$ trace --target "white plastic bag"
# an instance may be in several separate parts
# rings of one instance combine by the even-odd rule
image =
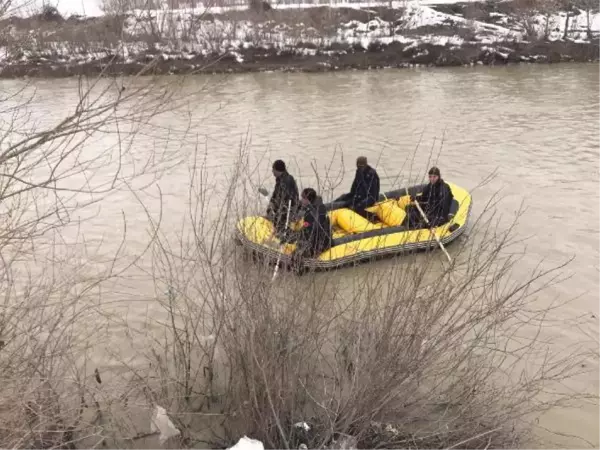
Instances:
[[[169,438],[179,435],[180,431],[176,428],[169,418],[167,414],[165,409],[157,405],[154,412],[151,422],[151,433],[160,432],[159,440],[162,446]]]
[[[294,424],[294,427],[303,429],[304,431],[309,432],[310,430],[310,426],[305,422],[299,422]]]
[[[257,440],[251,439],[244,435],[236,444],[227,450],[265,450],[262,442]]]

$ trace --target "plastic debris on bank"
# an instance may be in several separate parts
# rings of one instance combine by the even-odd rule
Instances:
[[[177,429],[171,421],[168,416],[165,409],[157,405],[153,414],[151,422],[151,433],[160,432],[159,440],[162,446],[169,438],[180,435],[180,430]]]
[[[258,440],[251,439],[244,435],[236,444],[227,450],[265,450],[262,442]]]

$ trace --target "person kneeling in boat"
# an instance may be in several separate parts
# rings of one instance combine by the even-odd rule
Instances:
[[[370,219],[370,215],[365,209],[373,205],[379,200],[380,188],[380,182],[379,177],[375,169],[368,165],[367,158],[363,156],[359,156],[356,162],[356,171],[355,178],[352,184],[350,193],[344,194],[335,201],[342,201],[346,202],[349,208],[365,218]]]
[[[409,228],[415,229],[427,227],[417,207],[414,203],[416,199],[432,227],[436,227],[448,222],[450,209],[453,199],[453,195],[449,186],[441,177],[440,170],[436,167],[432,167],[429,171],[429,184],[424,188],[422,193],[416,194],[416,198],[411,196],[411,203],[407,207],[407,212],[409,223]]]
[[[300,201],[304,209],[301,228],[293,234],[291,233],[284,238],[285,242],[296,242],[296,249],[293,256],[294,265],[299,264],[303,258],[312,258],[319,255],[331,246],[331,226],[327,211],[321,199],[317,194],[315,190],[311,188],[305,188],[302,192]]]
[[[276,180],[274,189],[267,210],[267,217],[274,225],[277,235],[284,235],[286,232],[286,219],[288,211],[288,205],[291,201],[291,208],[289,215],[291,221],[298,208],[298,189],[295,179],[287,171],[285,163],[281,160],[276,160],[272,166],[273,174]]]

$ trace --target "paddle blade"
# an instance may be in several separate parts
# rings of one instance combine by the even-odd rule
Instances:
[[[269,193],[268,192],[264,187],[260,187],[258,190],[258,191],[262,196],[267,197]]]

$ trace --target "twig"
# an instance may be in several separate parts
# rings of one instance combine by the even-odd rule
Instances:
[[[472,441],[488,435],[496,432],[502,429],[502,427],[497,427],[497,428],[481,433],[477,435],[461,441],[447,448],[449,450],[453,449]]]

